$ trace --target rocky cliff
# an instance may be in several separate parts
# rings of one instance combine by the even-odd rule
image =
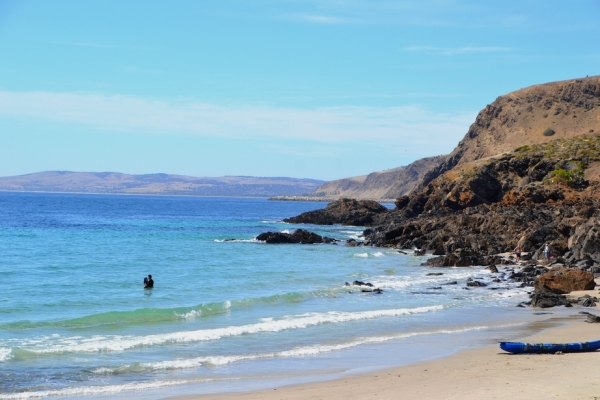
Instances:
[[[493,261],[492,255],[509,251],[519,244],[535,258],[540,258],[543,245],[549,244],[556,261],[600,272],[600,145],[600,77],[594,77],[530,87],[501,97],[481,111],[464,138],[446,160],[427,174],[427,179],[418,189],[396,200],[396,209],[368,215],[370,229],[365,231],[365,244],[401,248],[422,248],[441,256],[431,264],[441,266],[486,264]],[[340,203],[332,203],[327,209],[328,223],[332,223],[331,215],[340,217],[334,222],[347,223],[348,219]],[[318,214],[301,216],[294,221],[318,223]],[[354,208],[353,220],[360,220]]]
[[[420,185],[421,188],[443,173],[463,164],[483,158],[509,152],[521,146],[543,143],[556,139],[568,139],[590,133],[600,133],[600,76],[536,85],[501,96],[481,110],[465,136],[447,158],[438,166],[427,172]]]

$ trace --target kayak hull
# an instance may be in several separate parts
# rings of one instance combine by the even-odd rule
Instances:
[[[500,342],[500,348],[504,351],[515,354],[521,354],[525,353],[534,354],[538,354],[562,352],[564,353],[575,352],[591,352],[600,349],[600,340],[595,341],[574,343],[555,344],[557,343],[534,343],[512,342]]]

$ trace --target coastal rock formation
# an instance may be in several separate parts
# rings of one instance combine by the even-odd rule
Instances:
[[[568,248],[572,255],[572,260],[583,260],[588,256],[596,263],[600,263],[600,221],[595,217],[591,217],[585,223],[578,226],[575,230],[573,235],[568,238]],[[591,208],[587,213],[592,215],[595,211]]]
[[[360,226],[368,226],[374,223],[380,215],[387,214],[390,210],[375,201],[367,200],[341,199],[331,203],[324,209],[307,212],[303,213],[296,217],[285,219],[284,222],[293,223],[306,223],[322,225],[329,225],[336,224]]]
[[[535,287],[537,291],[546,290],[558,294],[565,294],[574,291],[589,290],[594,289],[596,285],[594,279],[594,274],[577,269],[562,267],[560,268],[554,268],[545,274],[538,277],[535,283]]]
[[[426,174],[420,188],[396,200],[396,209],[376,213],[331,203],[331,209],[319,210],[290,219],[290,222],[363,225],[369,227],[364,233],[364,244],[401,249],[425,249],[441,258],[429,259],[425,265],[436,266],[491,265],[499,262],[490,258],[495,254],[510,252],[519,244],[528,255],[523,258],[551,264],[558,263],[574,266],[582,270],[600,273],[600,128],[600,76],[530,87],[501,97],[481,111],[464,138],[453,152],[437,167]],[[552,258],[546,260],[542,252],[546,244],[550,245]]]
[[[272,232],[268,232],[258,235],[256,239],[259,241],[263,241],[269,244],[306,244],[329,243],[333,243],[337,240],[328,237],[324,237],[314,233],[302,229],[298,229],[292,233]]]

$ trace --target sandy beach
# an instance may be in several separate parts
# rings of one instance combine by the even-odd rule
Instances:
[[[178,400],[205,399],[240,399],[244,400],[263,399],[369,399],[376,398],[393,399],[484,399],[491,398],[530,399],[600,399],[600,376],[597,372],[600,354],[590,353],[546,355],[511,355],[500,350],[497,345],[462,351],[448,357],[396,368],[345,377],[329,381],[287,386],[250,392],[177,397]],[[530,342],[571,342],[596,340],[600,338],[600,324],[585,323],[585,315],[578,313],[583,309],[575,306],[571,317],[550,318],[531,327],[539,333],[519,339]]]

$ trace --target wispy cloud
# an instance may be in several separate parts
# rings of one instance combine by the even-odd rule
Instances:
[[[24,117],[31,121],[53,121],[70,124],[76,124],[98,130],[153,134],[184,134],[238,138],[268,138],[304,140],[328,144],[381,142],[390,145],[423,146],[432,146],[431,153],[449,151],[464,134],[475,116],[476,112],[464,112],[449,114],[432,112],[417,106],[383,107],[361,107],[353,106],[325,107],[309,109],[260,106],[229,107],[186,100],[167,101],[133,96],[42,92],[20,92],[0,91],[0,117]]]
[[[425,46],[410,46],[402,48],[404,51],[415,52],[423,52],[432,54],[451,55],[458,55],[478,53],[500,53],[510,52],[514,50],[509,47],[485,46],[472,46],[459,47],[447,47]]]

